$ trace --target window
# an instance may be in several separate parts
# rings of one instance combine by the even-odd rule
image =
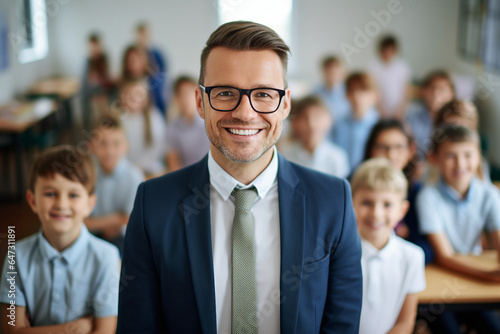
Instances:
[[[459,29],[459,52],[465,59],[476,62],[482,63],[487,68],[495,71],[500,72],[500,1],[496,0],[461,0],[460,6]]]
[[[231,21],[242,20],[251,21],[263,24],[275,30],[283,39],[286,43],[290,45],[291,39],[291,26],[292,0],[218,0],[219,25]]]
[[[16,32],[11,32],[9,35],[10,42],[15,48],[20,63],[26,63],[42,59],[46,57],[48,53],[47,20],[45,4],[45,0],[20,0],[16,2],[16,17],[17,21]]]

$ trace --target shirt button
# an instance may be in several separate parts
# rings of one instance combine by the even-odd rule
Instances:
[[[60,296],[58,293],[55,293],[53,296],[54,300],[57,301],[59,300]]]

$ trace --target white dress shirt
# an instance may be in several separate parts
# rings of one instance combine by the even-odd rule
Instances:
[[[359,334],[380,334],[387,333],[395,324],[407,295],[417,293],[426,288],[424,254],[421,248],[391,233],[389,241],[380,251],[366,240],[361,239],[362,250],[363,298]]]
[[[277,178],[278,164],[277,149],[274,147],[273,157],[270,163],[262,173],[249,185],[242,184],[220,167],[209,151],[208,164],[210,179],[210,194],[211,228],[216,300],[217,334],[231,334],[232,296],[232,227],[235,209],[234,198],[231,194],[235,187],[246,189],[253,186],[257,189],[258,197],[251,211],[255,222],[256,264],[256,271],[258,319],[258,332],[267,334],[280,333],[280,266],[281,262],[280,251],[280,228]]]

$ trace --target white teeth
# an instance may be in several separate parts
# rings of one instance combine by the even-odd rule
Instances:
[[[248,130],[232,129],[228,129],[232,134],[248,136],[250,135],[254,135],[258,133],[260,131],[258,130]]]

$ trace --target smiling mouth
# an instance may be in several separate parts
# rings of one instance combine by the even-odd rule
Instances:
[[[65,214],[59,214],[51,213],[49,214],[51,218],[58,220],[67,219],[71,218],[71,215]]]
[[[242,129],[226,128],[227,131],[234,135],[246,136],[250,136],[255,135],[261,131],[261,129]]]

